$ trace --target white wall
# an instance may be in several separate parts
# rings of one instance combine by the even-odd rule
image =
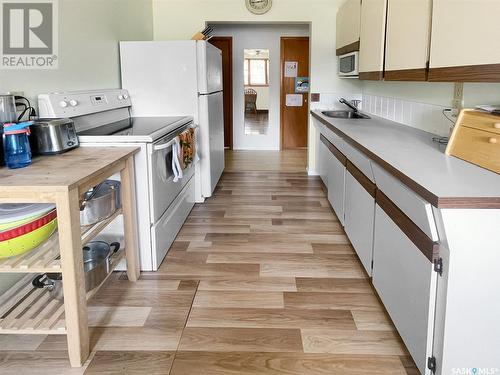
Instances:
[[[267,24],[274,23],[310,23],[311,27],[310,54],[311,92],[361,92],[361,84],[355,80],[342,80],[337,77],[337,62],[335,54],[336,20],[336,15],[339,4],[344,0],[273,0],[273,7],[267,14],[259,16],[251,14],[246,8],[244,0],[153,0],[154,36],[156,40],[170,40],[190,38],[197,31],[204,28],[206,22],[218,23],[231,21],[245,23],[258,22]],[[316,166],[314,155],[315,145],[313,141],[316,130],[310,124],[309,149],[310,162],[309,167],[313,173]]]
[[[0,92],[11,91],[22,91],[31,99],[35,99],[40,92],[60,90],[76,90],[85,89],[116,88],[120,87],[118,48],[118,40],[151,40],[153,36],[152,15],[152,0],[59,0],[59,69],[51,71],[37,70],[0,70]]]
[[[38,93],[57,90],[71,90],[109,88],[115,88],[120,87],[118,48],[118,41],[123,39],[130,40],[151,40],[153,36],[152,17],[152,5],[151,0],[59,0],[59,69],[53,71],[35,70],[0,70],[0,92],[13,91],[23,91],[35,104]],[[0,295],[19,279],[19,275],[0,275]]]
[[[279,150],[280,144],[280,37],[285,36],[309,36],[309,25],[215,25],[215,36],[233,36],[233,150]],[[269,114],[269,125],[267,133],[262,135],[245,134],[244,123],[244,49],[268,49],[270,54],[269,65],[269,86],[267,90]],[[263,100],[262,88],[254,88],[258,93],[258,102]]]

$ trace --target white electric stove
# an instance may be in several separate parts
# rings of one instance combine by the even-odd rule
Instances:
[[[133,145],[140,147],[140,152],[135,155],[135,175],[141,271],[157,271],[167,252],[195,203],[195,172],[200,164],[196,163],[183,171],[183,178],[175,183],[172,168],[172,146],[177,135],[191,127],[195,127],[192,117],[186,116],[152,117],[130,117],[130,110],[132,104],[127,90],[111,90],[67,92],[38,95],[40,118],[58,118],[65,117],[73,119],[81,146],[122,147]],[[122,230],[120,223],[116,223],[104,237],[122,236],[117,231]]]

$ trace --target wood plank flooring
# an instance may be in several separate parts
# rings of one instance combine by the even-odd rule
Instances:
[[[0,374],[146,374],[203,375],[414,375],[418,372],[373,289],[339,222],[330,208],[321,183],[317,177],[308,177],[304,170],[305,154],[291,153],[274,156],[232,152],[228,157],[231,161],[212,198],[195,207],[158,272],[142,274],[137,284],[128,282],[124,273],[115,273],[89,304],[92,354],[83,369],[69,369],[65,336],[0,336]]]

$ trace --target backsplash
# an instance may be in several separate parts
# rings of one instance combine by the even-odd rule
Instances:
[[[348,109],[345,105],[339,102],[339,98],[344,98],[348,100],[362,100],[362,94],[357,94],[335,93],[320,93],[320,102],[311,102],[311,110],[323,110],[344,109]]]
[[[443,115],[443,111],[446,107],[394,98],[363,94],[329,93],[320,93],[320,102],[311,102],[311,110],[326,109],[348,109],[345,105],[341,104],[338,100],[342,97],[348,100],[361,100],[360,109],[365,112],[397,122],[403,125],[414,127],[441,136],[449,136],[450,127],[454,124]]]
[[[446,107],[388,97],[384,97],[364,94],[362,96],[362,110],[368,113],[409,126],[442,136],[449,136],[450,128],[454,124],[444,116],[443,111]]]

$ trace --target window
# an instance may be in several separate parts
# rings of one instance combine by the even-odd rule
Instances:
[[[254,59],[244,58],[244,82],[245,86],[269,86],[269,59]]]

